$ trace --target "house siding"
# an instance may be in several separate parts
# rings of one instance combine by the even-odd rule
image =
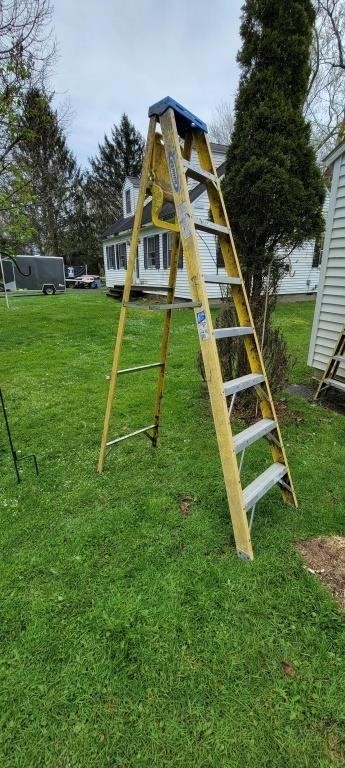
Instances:
[[[135,274],[134,279],[135,283],[143,286],[147,285],[161,287],[167,287],[169,274],[168,270],[163,270],[162,255],[162,235],[164,230],[156,228],[152,224],[142,227],[138,250],[138,266],[139,275]],[[290,269],[280,282],[278,293],[286,295],[316,293],[319,280],[320,268],[312,268],[314,248],[314,242],[310,241],[304,244],[301,248],[295,249],[289,257]],[[217,273],[216,261],[217,239],[213,234],[197,232],[198,244],[203,273]],[[104,257],[106,284],[108,288],[125,282],[126,270],[108,270],[106,260],[106,245],[127,241],[127,255],[129,251],[130,231],[108,238],[104,243]],[[158,234],[160,238],[160,269],[150,268],[144,269],[144,257],[143,236]],[[191,298],[187,272],[185,268],[178,270],[176,285],[176,296],[182,298]],[[206,191],[193,203],[193,211],[196,217],[204,219],[209,219],[209,201]],[[123,198],[124,214],[126,218],[125,201],[126,190],[131,189],[132,200],[136,203],[138,196],[138,189],[134,187],[130,179],[126,179],[123,189]],[[219,148],[212,143],[213,158],[217,168],[225,161],[225,147]],[[220,298],[221,294],[220,287],[216,284],[207,284],[207,292],[210,299]],[[197,154],[193,152],[190,160],[195,168],[199,166]],[[197,184],[196,180],[188,179],[188,186],[191,191]],[[221,274],[226,272],[223,269],[217,271]]]
[[[322,261],[322,267],[316,304],[308,360],[308,364],[322,373],[326,368],[345,322],[345,145],[344,150],[334,163],[330,202],[327,220],[325,240]],[[345,366],[341,364],[338,374],[345,378]]]

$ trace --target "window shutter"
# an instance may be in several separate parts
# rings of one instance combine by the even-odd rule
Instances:
[[[144,269],[147,270],[148,268],[148,244],[146,236],[144,239]]]
[[[109,246],[106,246],[106,254],[107,268],[110,269],[109,258]]]
[[[162,236],[163,256],[163,268],[165,271],[168,267],[168,235],[165,231]]]
[[[179,269],[183,269],[183,250],[181,246],[180,249],[178,261],[178,267]]]
[[[119,258],[119,247],[117,243],[116,246],[116,268],[119,269],[120,269]],[[114,265],[115,267],[115,264]]]
[[[159,235],[155,235],[155,263],[156,269],[160,269],[160,262],[159,243]]]
[[[127,245],[128,244],[124,243],[124,269],[127,270]]]

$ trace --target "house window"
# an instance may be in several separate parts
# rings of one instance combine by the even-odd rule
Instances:
[[[106,254],[107,268],[110,269],[115,269],[115,247],[116,246],[112,245],[110,246],[106,246]]]
[[[163,269],[167,270],[166,269],[170,268],[171,261],[172,241],[172,233],[165,232],[162,236],[163,254]]]
[[[117,268],[120,269],[127,269],[127,259],[126,242],[116,244],[116,260]]]
[[[126,214],[132,213],[131,212],[131,200],[130,189],[127,189],[125,193],[125,200]]]
[[[324,239],[324,235],[323,235],[315,241],[313,256],[312,264],[312,268],[317,268],[320,266],[322,257],[323,243]]]
[[[160,267],[159,239],[159,235],[153,235],[155,236],[145,237],[144,240],[144,269],[150,269],[154,268],[159,269]]]
[[[163,269],[167,269],[170,268],[171,262],[172,245],[173,241],[173,236],[171,232],[166,232],[162,234],[163,256]],[[178,263],[178,268],[181,269],[183,268],[183,253],[181,248]]]

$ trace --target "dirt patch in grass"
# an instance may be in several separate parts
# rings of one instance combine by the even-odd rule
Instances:
[[[329,537],[320,537],[297,543],[296,547],[306,563],[308,570],[313,573],[326,585],[337,600],[343,609],[345,609],[345,537],[337,536],[331,536]]]

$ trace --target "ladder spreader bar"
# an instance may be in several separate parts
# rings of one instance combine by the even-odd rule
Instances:
[[[106,444],[107,447],[110,447],[129,438],[141,433],[145,433],[149,430],[154,428],[156,424],[153,424],[148,426],[132,432],[128,434],[115,439],[108,442]]]
[[[205,274],[204,279],[206,283],[211,283],[231,285],[238,285],[242,283],[241,277],[236,276],[231,276],[223,275],[225,276],[217,275],[213,275]]]
[[[117,374],[123,374],[130,373],[138,371],[150,369],[160,367],[162,367],[163,363],[159,362],[158,363],[146,364],[128,368],[118,370]]]
[[[196,229],[202,231],[208,232],[214,234],[222,234],[229,235],[229,231],[227,226],[221,225],[208,220],[204,220],[200,218],[194,218],[194,224]]]
[[[209,182],[217,183],[217,177],[213,174],[201,168],[194,168],[192,164],[188,160],[183,160],[183,164],[186,176],[194,179],[200,182],[211,181]]]
[[[202,306],[200,302],[187,301],[179,303],[178,302],[152,305],[149,306],[150,310],[173,310],[177,309],[178,310],[198,308]]]
[[[145,304],[133,302],[123,302],[123,306],[133,309],[138,309],[150,311],[159,311],[190,309],[197,308],[202,306],[200,302],[185,301],[180,303],[176,302],[172,303],[154,304]]]

